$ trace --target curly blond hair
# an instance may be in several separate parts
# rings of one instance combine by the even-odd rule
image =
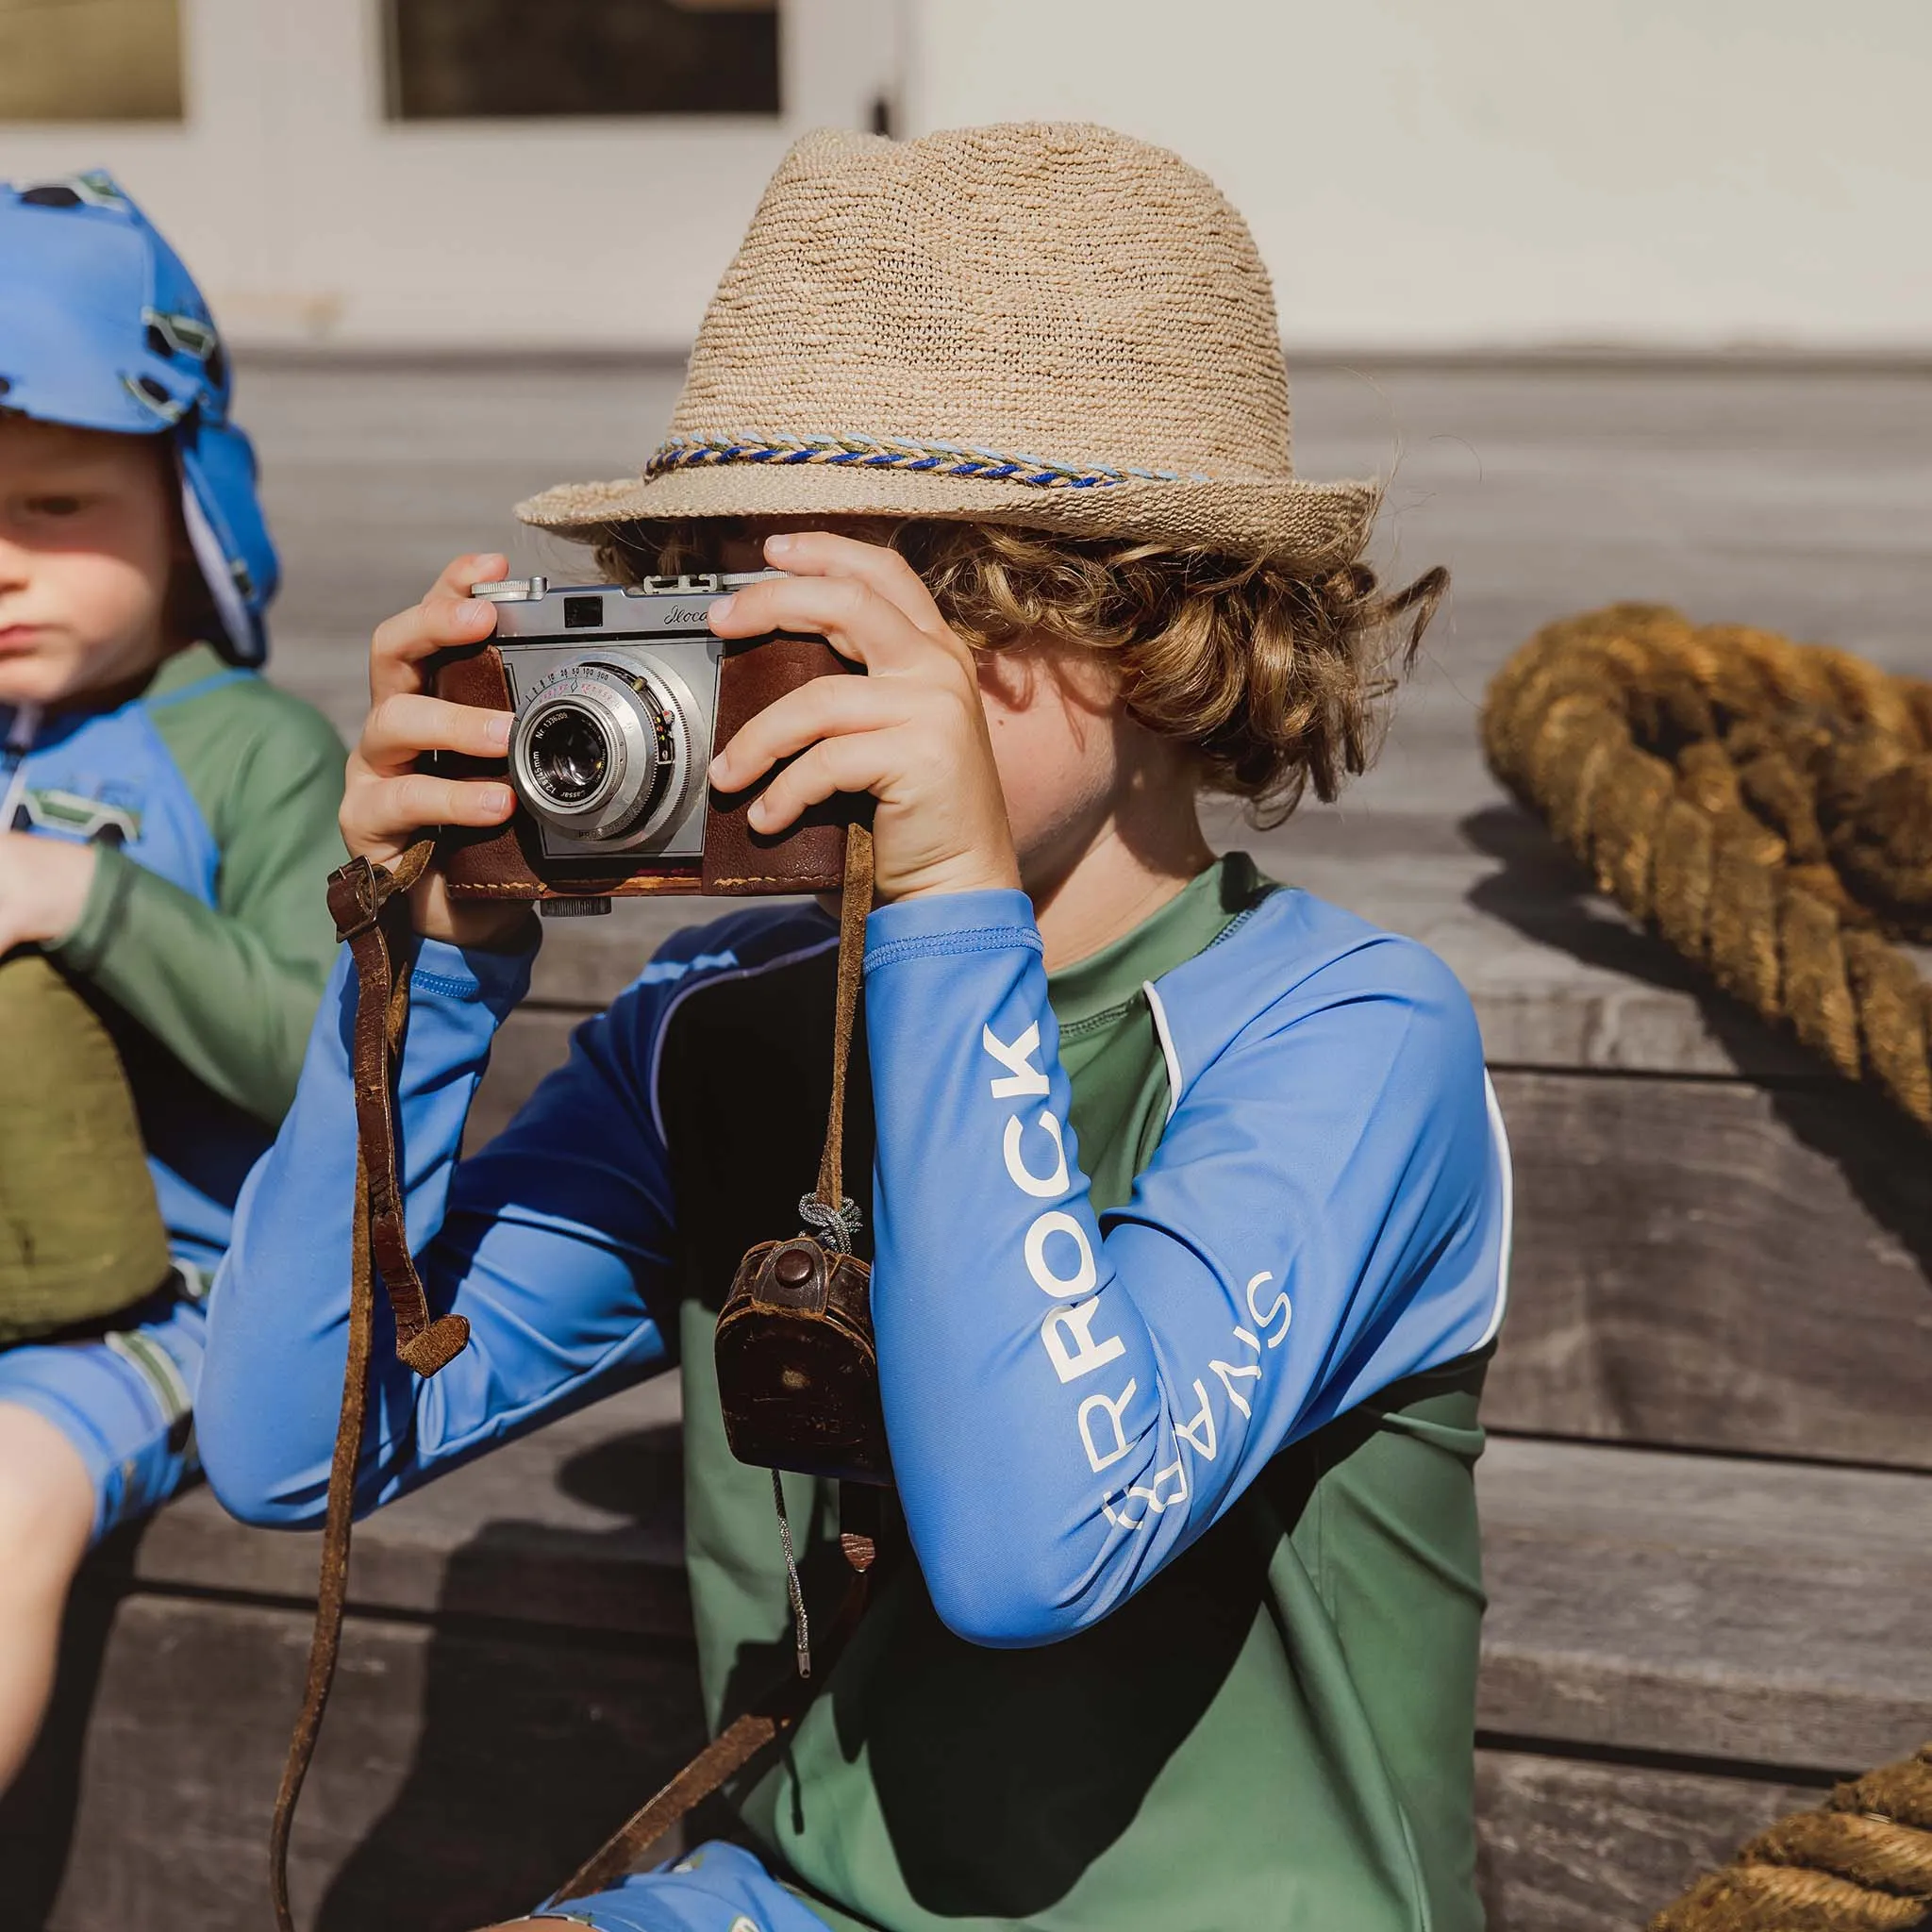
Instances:
[[[975,650],[999,651],[1043,639],[1074,643],[1114,658],[1127,711],[1147,728],[1195,748],[1202,789],[1242,799],[1257,825],[1278,825],[1310,789],[1325,802],[1374,759],[1397,676],[1410,666],[1449,580],[1441,567],[1389,593],[1360,558],[1310,574],[1261,558],[1157,542],[1062,536],[989,524],[923,519],[872,525],[862,532],[901,553],[924,579],[949,625]],[[746,534],[741,525],[697,521],[612,525],[595,553],[612,581],[704,567],[724,536]]]

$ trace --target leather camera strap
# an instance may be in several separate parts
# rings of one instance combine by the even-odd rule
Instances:
[[[328,903],[340,940],[350,946],[358,977],[352,1041],[352,1076],[358,1141],[353,1224],[348,1342],[341,1409],[329,1476],[316,1615],[304,1693],[275,1807],[270,1838],[270,1890],[279,1932],[292,1932],[286,1862],[294,1813],[314,1749],[337,1663],[346,1593],[356,1479],[364,1424],[372,1347],[375,1281],[379,1275],[392,1309],[398,1357],[419,1374],[433,1374],[462,1350],[468,1339],[468,1322],[451,1314],[433,1319],[408,1249],[395,1152],[393,1071],[408,1012],[408,974],[394,969],[408,946],[408,893],[428,864],[433,843],[422,840],[387,869],[358,857],[337,871],[328,880]]]
[[[653,1846],[702,1802],[795,1727],[813,1700],[819,1682],[791,1675],[752,1710],[739,1717],[623,1824],[537,1912],[607,1890],[641,1865]],[[826,1675],[869,1606],[871,1571],[875,1559],[883,1492],[867,1485],[841,1484],[841,1548],[854,1574],[823,1652],[827,1660]]]
[[[847,831],[835,998],[832,1084],[826,1128],[815,1196],[823,1208],[843,1211],[842,1165],[845,1101],[851,1042],[863,971],[866,922],[873,908],[874,881],[873,841],[870,826],[855,822]]]
[[[351,1548],[353,1512],[371,1366],[375,1282],[379,1277],[389,1297],[399,1358],[420,1375],[435,1374],[467,1345],[468,1323],[453,1313],[433,1318],[408,1247],[395,1147],[394,1072],[408,1014],[408,975],[394,967],[408,948],[408,894],[431,860],[434,841],[424,840],[386,869],[358,857],[329,876],[328,903],[340,941],[350,945],[358,981],[352,1041],[352,1074],[358,1141],[352,1241],[351,1292],[343,1391],[328,1485],[316,1615],[304,1694],[274,1809],[270,1841],[270,1887],[278,1932],[293,1932],[286,1865],[294,1813],[315,1748],[340,1651]],[[815,1685],[793,1678],[732,1724],[600,1847],[548,1904],[588,1895],[620,1878],[686,1814],[795,1724],[811,1700]],[[855,824],[847,834],[835,1010],[832,1095],[816,1199],[835,1215],[843,1211],[841,1158],[846,1078],[873,891],[873,857],[870,828]],[[824,1651],[827,1673],[867,1605],[882,1498],[876,1491],[841,1485],[841,1547],[853,1577]]]
[[[843,1482],[840,1487],[841,1551],[853,1575],[829,1635],[818,1651],[823,1665],[815,1678],[796,1674],[727,1727],[615,1832],[545,1905],[558,1905],[606,1890],[639,1866],[653,1846],[697,1806],[796,1725],[832,1669],[868,1605],[885,1501],[882,1490]],[[815,1200],[834,1216],[843,1215],[842,1152],[845,1095],[853,1030],[863,970],[865,923],[872,908],[874,886],[873,842],[869,826],[854,823],[847,833],[834,1019],[833,1081]]]

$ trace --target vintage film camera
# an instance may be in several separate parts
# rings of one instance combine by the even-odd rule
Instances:
[[[520,807],[506,827],[442,832],[441,859],[454,897],[529,900],[549,913],[607,910],[613,897],[656,893],[796,894],[845,888],[847,827],[869,799],[832,799],[774,838],[753,833],[745,814],[760,787],[725,798],[708,791],[704,777],[714,749],[783,692],[820,675],[856,670],[821,639],[781,633],[725,642],[709,632],[708,611],[718,598],[776,572],[552,589],[542,576],[475,586],[471,592],[496,605],[497,632],[483,643],[443,654],[433,685],[443,699],[514,714],[505,760],[439,759],[439,769],[469,777],[507,773]],[[753,1463],[878,1484],[888,1470],[869,1310],[869,1269],[849,1252],[849,1233],[839,1233],[845,1051],[856,999],[857,954],[844,972],[844,950],[860,945],[871,881],[869,845],[862,845],[864,902],[846,909],[839,982],[834,1085],[817,1212],[809,1194],[799,1205],[817,1232],[758,1244],[747,1255],[721,1315],[717,1345],[720,1395],[733,1452]]]
[[[707,616],[713,601],[776,572],[648,578],[635,585],[598,584],[555,588],[542,576],[476,585],[471,593],[497,606],[496,635],[477,646],[444,653],[434,673],[435,693],[455,702],[515,714],[506,760],[439,758],[437,768],[457,776],[507,775],[520,802],[513,819],[500,829],[443,831],[441,862],[454,897],[535,900],[547,914],[605,911],[613,896],[697,892],[736,895],[838,890],[852,801],[829,801],[774,838],[754,833],[745,816],[760,787],[727,798],[708,791],[704,774],[715,749],[784,691],[817,676],[855,670],[821,639],[783,634],[726,642],[710,634]]]

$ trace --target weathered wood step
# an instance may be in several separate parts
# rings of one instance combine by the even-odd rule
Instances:
[[[1477,1753],[1478,1875],[1490,1932],[1636,1932],[1697,1875],[1725,1862],[1741,1842],[1779,1817],[1818,1805],[1824,1792],[1814,1785],[1718,1772],[1580,1759],[1488,1746]]]
[[[1923,1642],[1925,1603],[1932,1598],[1932,1476],[1503,1439],[1492,1443],[1480,1471],[1486,1577],[1491,1596],[1479,1691],[1478,1786],[1484,1891],[1493,1932],[1629,1932],[1775,1816],[1819,1803],[1833,1777],[1905,1756],[1932,1733],[1932,1661]]]
[[[1257,832],[1224,811],[1208,820],[1217,846],[1252,851],[1264,872],[1432,946],[1472,993],[1491,1063],[1549,1070],[1812,1078],[1818,1063],[1708,989],[1690,968],[1591,889],[1589,880],[1534,820],[1498,795],[1491,805],[1463,818],[1349,808],[1307,808],[1274,832]],[[606,917],[547,923],[530,993],[533,1006],[566,1011],[595,1010],[629,984],[658,943],[680,927],[744,909],[744,903],[675,897],[617,903]]]
[[[355,1611],[376,1615],[464,1617],[669,1639],[688,1639],[691,1624],[684,1574],[678,1399],[675,1378],[666,1376],[558,1421],[505,1450],[489,1455],[371,1515],[355,1529],[350,1602]],[[321,1541],[314,1534],[252,1531],[233,1522],[205,1487],[192,1491],[157,1516],[138,1539],[121,1540],[96,1558],[96,1570],[124,1588],[187,1594],[241,1592],[255,1598],[297,1604],[314,1599]]]
[[[464,1932],[531,1906],[703,1740],[683,1564],[676,1386],[669,1377],[578,1413],[375,1513],[357,1528],[342,1661],[291,1861],[301,1923],[321,1932]],[[0,1806],[0,1931],[256,1932],[268,1921],[263,1836],[306,1668],[320,1538],[241,1526],[200,1487],[96,1553],[70,1614],[58,1709],[26,1778]]]
[[[1493,1442],[1481,1471],[1490,1611],[1479,1704],[1486,1883],[1498,1924],[1610,1932],[1628,1892],[1652,1910],[1699,1865],[1839,1774],[1914,1747],[1932,1712],[1932,1659],[1920,1639],[1932,1579],[1932,1477],[1504,1439]],[[308,1799],[295,1861],[309,1924],[339,1932],[458,1932],[528,1903],[693,1745],[698,1724],[678,1548],[675,1404],[667,1384],[613,1398],[375,1515],[358,1529],[356,1583],[336,1703]],[[53,1897],[53,1931],[252,1932],[262,1923],[261,1838],[305,1663],[317,1540],[241,1528],[198,1491],[162,1512],[142,1539],[104,1553],[75,1607],[62,1710],[30,1778],[0,1810],[0,1925],[40,1925],[21,1901]]]
[[[1486,1580],[1491,1596],[1478,1721],[1486,1732],[1634,1753],[1855,1770],[1913,1749],[1932,1733],[1932,1649],[1924,1642],[1932,1588],[1932,1476],[1506,1439],[1492,1441],[1479,1471]]]

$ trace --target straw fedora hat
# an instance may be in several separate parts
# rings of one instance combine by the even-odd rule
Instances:
[[[1199,543],[1318,568],[1352,558],[1363,541],[1380,492],[1374,483],[1305,484],[1291,475],[1288,388],[1270,282],[1244,222],[1208,180],[1172,153],[1092,125],[1029,124],[951,130],[908,142],[824,129],[803,137],[778,168],[703,322],[667,435],[636,478],[558,486],[518,507],[525,522],[584,540],[617,520],[830,514],[969,519],[1078,534]]]

